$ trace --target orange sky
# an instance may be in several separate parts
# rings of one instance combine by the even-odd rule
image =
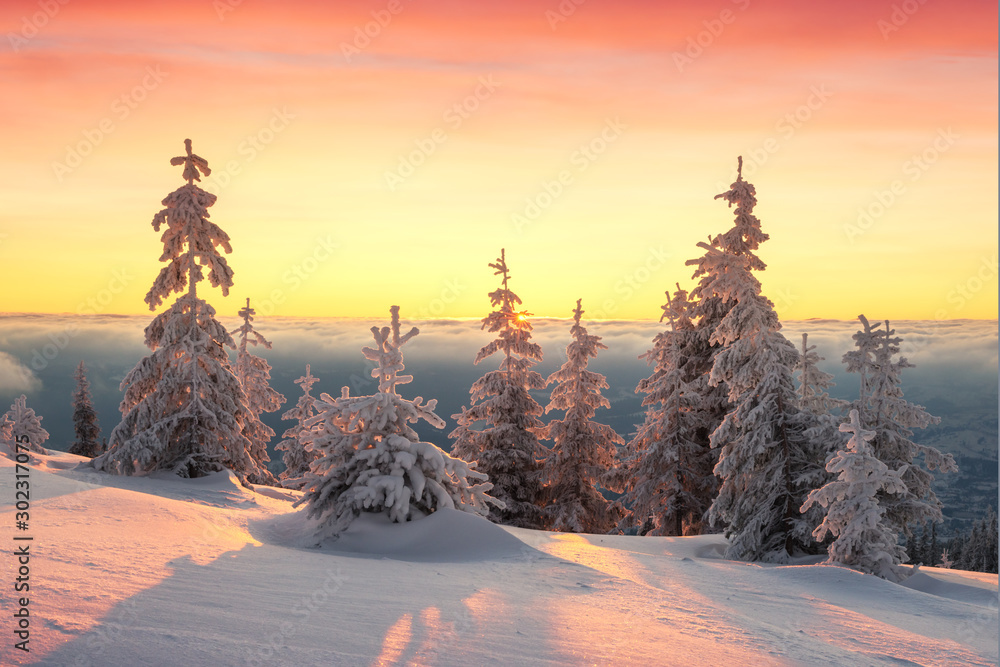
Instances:
[[[397,302],[405,316],[479,317],[496,282],[487,266],[505,246],[516,290],[534,314],[567,317],[580,296],[590,317],[656,319],[667,287],[689,286],[696,241],[729,228],[732,213],[714,197],[734,179],[737,154],[758,191],[758,215],[771,238],[759,251],[768,266],[761,282],[783,317],[993,318],[997,316],[997,5],[984,2],[610,2],[606,0],[486,3],[431,0],[343,2],[202,0],[161,3],[15,0],[0,6],[5,45],[0,55],[6,101],[0,108],[7,148],[0,159],[2,181],[0,245],[5,311],[138,313],[157,270],[161,246],[149,223],[165,194],[181,185],[180,170],[168,164],[189,136],[216,172],[203,185],[220,196],[212,218],[232,236],[236,286],[227,299],[216,290],[200,290],[221,312],[233,314],[248,295],[263,313],[296,316],[376,316]]]

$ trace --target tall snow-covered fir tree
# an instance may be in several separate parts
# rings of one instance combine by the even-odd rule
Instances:
[[[42,417],[38,416],[33,409],[27,406],[26,395],[23,394],[17,398],[6,413],[6,417],[12,422],[11,433],[11,438],[15,441],[19,438],[27,437],[27,446],[31,451],[42,454],[50,453],[42,445],[48,440],[49,434],[41,425]],[[24,444],[23,439],[20,444]]]
[[[704,386],[704,380],[687,354],[698,342],[687,293],[678,286],[672,298],[668,292],[661,320],[668,319],[670,328],[655,335],[652,349],[639,357],[655,367],[653,373],[639,382],[635,392],[645,394],[642,404],[646,409],[645,420],[621,454],[621,461],[612,477],[614,490],[625,493],[621,501],[629,510],[620,527],[648,525],[647,535],[693,535],[702,533],[704,516],[714,498],[717,483],[713,472],[715,457],[705,437],[707,415],[702,410],[700,387]]]
[[[273,346],[252,324],[255,312],[247,298],[245,307],[239,311],[239,316],[243,318],[243,324],[230,334],[239,338],[235,372],[246,397],[247,414],[243,424],[243,434],[250,443],[249,453],[260,471],[247,476],[250,483],[277,485],[277,480],[266,466],[270,460],[267,448],[276,432],[260,420],[260,414],[266,412],[275,412],[285,402],[286,398],[269,385],[271,367],[266,360],[249,352],[248,345],[261,345],[268,350]]]
[[[448,436],[455,439],[451,453],[468,461],[476,461],[478,470],[488,475],[493,485],[492,495],[504,504],[491,508],[489,518],[496,523],[529,528],[543,528],[545,524],[541,507],[544,503],[539,461],[543,453],[536,434],[544,425],[539,417],[544,411],[528,391],[545,388],[545,382],[539,373],[530,368],[543,359],[540,346],[530,341],[532,327],[528,320],[529,312],[515,310],[522,300],[508,288],[510,275],[502,248],[500,258],[489,264],[502,279],[501,287],[489,294],[493,311],[483,319],[482,328],[498,336],[479,351],[474,361],[476,365],[499,351],[504,355],[498,370],[488,372],[473,384],[470,390],[470,406],[452,417],[458,421],[458,427]],[[477,430],[476,422],[485,422],[485,426]]]
[[[295,424],[287,429],[283,434],[283,440],[275,447],[279,451],[284,451],[283,460],[286,469],[279,476],[280,483],[287,488],[300,489],[312,463],[316,458],[317,452],[305,450],[306,437],[309,430],[305,425],[316,413],[315,404],[316,398],[311,395],[311,388],[319,379],[311,375],[311,367],[307,363],[305,375],[294,381],[304,391],[296,404],[282,415],[282,420],[295,420]]]
[[[77,384],[72,396],[74,409],[73,416],[75,439],[67,451],[72,454],[93,458],[102,453],[101,434],[96,412],[93,407],[89,381],[86,376],[86,366],[81,360],[74,375]]]
[[[850,407],[858,411],[863,427],[876,433],[871,442],[874,455],[891,469],[902,469],[903,490],[882,490],[878,502],[885,511],[887,520],[897,533],[911,535],[910,525],[942,521],[941,504],[932,488],[934,477],[931,471],[951,472],[958,471],[954,457],[933,447],[914,443],[911,439],[914,429],[938,423],[940,419],[929,414],[923,407],[904,400],[901,385],[901,370],[914,367],[904,356],[893,362],[900,349],[901,340],[886,320],[883,328],[873,328],[863,314],[859,317],[862,327],[853,337],[857,348],[844,354],[843,360],[849,372],[860,374],[861,395]],[[917,460],[922,454],[925,468],[920,466]]]
[[[181,293],[173,305],[155,317],[145,330],[145,342],[151,351],[123,379],[122,421],[112,430],[108,451],[92,461],[95,468],[115,474],[140,475],[157,470],[168,470],[182,477],[197,477],[229,468],[243,481],[260,471],[249,453],[250,444],[242,432],[247,415],[246,398],[223,346],[235,348],[234,340],[216,318],[214,308],[197,296],[197,284],[204,279],[227,295],[234,275],[221,251],[231,252],[230,237],[209,219],[208,209],[217,199],[193,183],[211,172],[206,161],[192,152],[190,139],[185,141],[186,155],[170,159],[172,165],[184,167],[182,177],[187,183],[167,196],[162,203],[166,207],[153,217],[152,226],[157,231],[166,226],[161,238],[164,249],[159,261],[166,262],[144,299],[153,311],[174,293]]]
[[[496,501],[488,495],[491,485],[473,464],[451,456],[433,444],[421,441],[409,424],[422,419],[438,428],[444,428],[445,422],[433,412],[437,399],[424,402],[420,396],[408,401],[397,394],[397,386],[411,382],[412,376],[399,374],[404,368],[401,347],[420,332],[416,327],[400,336],[399,307],[394,305],[391,309],[391,327],[371,327],[376,346],[363,348],[364,356],[377,364],[371,375],[379,380],[378,392],[371,396],[349,397],[347,387],[343,388],[341,397],[335,399],[324,393],[316,403],[317,415],[307,421],[307,449],[319,455],[305,478],[304,494],[294,505],[307,504],[307,516],[318,520],[316,537],[320,539],[340,535],[361,512],[386,512],[392,521],[401,522],[448,507],[484,516]]]
[[[780,324],[772,303],[761,294],[761,285],[753,273],[767,267],[753,252],[768,238],[753,212],[757,200],[753,185],[742,179],[740,158],[737,179],[728,191],[716,196],[735,206],[735,226],[709,243],[698,243],[707,253],[695,263],[704,279],[699,285],[702,297],[715,296],[730,307],[710,337],[710,343],[722,346],[713,359],[710,384],[725,383],[732,408],[710,437],[712,446],[721,449],[715,473],[721,480],[719,492],[708,513],[711,523],[724,525],[729,544],[726,558],[751,561],[785,562],[794,552],[815,550],[811,529],[801,519],[798,510],[810,489],[801,477],[820,457],[803,432],[812,425],[808,414],[799,410],[791,371],[799,359],[796,349],[780,332]]]
[[[713,469],[718,460],[719,451],[711,446],[711,436],[732,408],[728,389],[723,381],[712,381],[711,373],[715,358],[723,347],[714,337],[716,329],[734,305],[713,291],[716,278],[710,271],[711,256],[719,251],[728,238],[720,234],[708,238],[708,242],[697,244],[706,251],[702,257],[686,261],[686,265],[696,266],[692,276],[697,282],[688,295],[688,318],[692,323],[692,329],[684,332],[680,346],[684,369],[683,376],[688,386],[685,391],[696,394],[698,398],[691,401],[690,409],[697,414],[698,425],[690,438],[708,453]],[[709,506],[717,495],[719,479],[713,475],[705,477],[707,484],[705,495]],[[692,524],[693,533],[711,531],[712,527],[705,514],[701,525]],[[758,227],[752,240],[755,245],[769,238]],[[750,253],[751,269],[763,269],[763,263]]]
[[[545,454],[542,463],[542,474],[546,489],[546,523],[551,530],[581,533],[607,533],[616,525],[610,504],[598,488],[614,465],[616,446],[624,444],[622,438],[609,426],[593,421],[597,408],[610,407],[610,403],[600,392],[608,386],[605,376],[588,369],[589,358],[596,356],[601,349],[607,349],[599,336],[590,335],[582,324],[582,300],[578,300],[574,312],[574,322],[570,332],[573,339],[567,347],[567,361],[546,379],[546,385],[556,383],[544,412],[564,410],[564,418],[551,420],[538,434],[540,438],[552,440],[552,445]]]
[[[828,532],[836,538],[829,546],[829,562],[838,563],[896,582],[905,577],[899,565],[905,558],[904,550],[898,543],[898,535],[894,528],[886,522],[884,509],[880,507],[877,498],[879,492],[899,493],[906,490],[900,476],[905,470],[891,470],[874,456],[870,443],[876,432],[863,430],[857,410],[851,409],[849,423],[840,424],[839,431],[852,434],[845,449],[836,452],[826,466],[826,470],[838,478],[811,492],[802,507],[803,513],[815,504],[826,508],[826,516],[814,533],[815,539],[822,541]]]

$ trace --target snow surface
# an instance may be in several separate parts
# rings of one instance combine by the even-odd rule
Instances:
[[[304,538],[305,514],[290,507],[299,492],[277,489],[246,490],[227,472],[189,481],[163,475],[141,478],[111,476],[78,466],[82,458],[54,452],[31,470],[31,654],[14,651],[8,611],[16,605],[11,584],[1,586],[2,664],[85,665],[555,665],[610,664],[679,665],[993,665],[997,663],[997,576],[924,567],[900,586],[844,568],[805,561],[785,567],[724,561],[725,539],[719,535],[682,538],[562,534],[496,526],[468,513],[444,510],[402,525],[364,515],[338,540],[314,547]],[[0,483],[5,543],[13,543],[14,462],[0,456]],[[12,557],[3,566],[9,581],[13,579]]]

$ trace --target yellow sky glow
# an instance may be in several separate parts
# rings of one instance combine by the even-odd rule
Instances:
[[[30,37],[0,55],[10,87],[0,119],[9,130],[9,149],[0,157],[3,221],[0,254],[7,291],[0,311],[148,313],[143,298],[158,271],[161,243],[149,223],[162,198],[182,184],[179,168],[168,165],[189,137],[214,170],[202,186],[220,196],[211,218],[232,236],[235,285],[229,298],[206,286],[198,291],[224,315],[233,316],[248,296],[261,315],[373,317],[398,303],[405,317],[482,317],[497,283],[488,266],[505,247],[514,289],[532,314],[569,318],[578,297],[588,318],[657,319],[665,290],[692,286],[685,260],[699,255],[695,243],[730,227],[733,212],[713,197],[735,180],[737,154],[758,194],[757,214],[771,239],[758,252],[769,267],[759,278],[782,318],[997,318],[997,52],[995,3],[928,4],[887,33],[890,9],[865,3],[734,2],[710,8],[702,3],[584,5],[554,24],[548,13],[560,3],[514,2],[500,8],[464,7],[445,2],[405,3],[362,49],[356,37],[389,3],[245,3],[219,15],[210,2],[132,4],[110,1],[65,5]],[[38,4],[17,0],[0,9],[5,34],[23,34]],[[708,44],[686,62],[695,39]]]

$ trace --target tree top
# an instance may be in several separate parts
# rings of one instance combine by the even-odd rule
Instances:
[[[206,177],[210,175],[211,171],[206,160],[192,152],[192,143],[190,139],[185,139],[186,156],[171,157],[170,164],[176,166],[183,164],[184,168],[182,176],[191,185],[195,179],[200,181],[199,171]]]

